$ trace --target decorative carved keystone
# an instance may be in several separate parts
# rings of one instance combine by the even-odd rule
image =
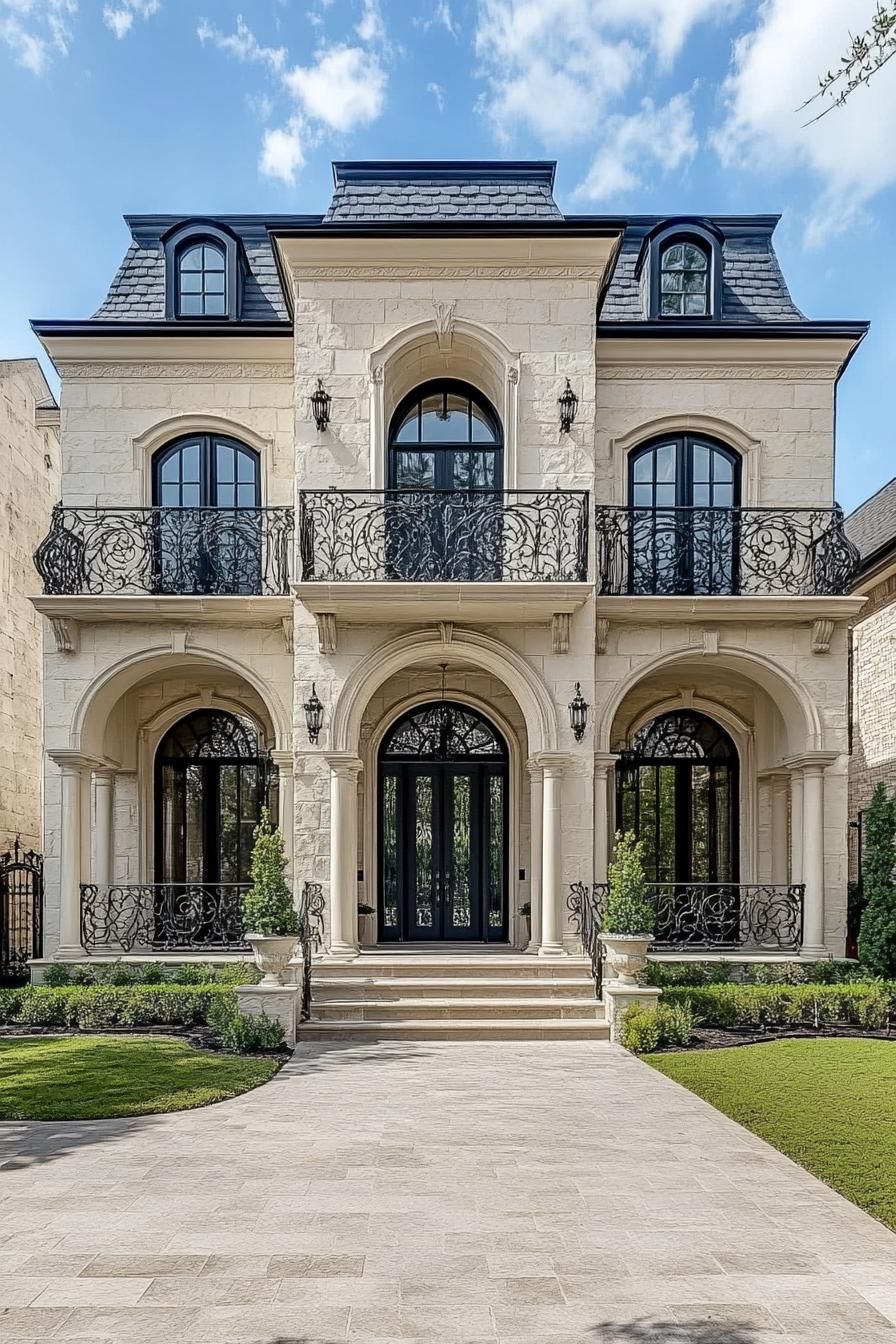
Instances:
[[[811,645],[813,654],[827,654],[830,650],[830,644],[834,629],[834,621],[829,619],[818,619],[813,622]]]

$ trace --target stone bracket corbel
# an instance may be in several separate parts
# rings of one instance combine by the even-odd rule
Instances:
[[[827,654],[830,650],[830,645],[834,630],[834,621],[830,619],[818,619],[813,622],[812,628],[811,645],[813,654]]]
[[[597,618],[595,622],[595,652],[600,655],[605,654],[607,650],[610,621],[604,618]]]
[[[552,650],[554,654],[562,655],[569,653],[570,641],[570,614],[566,612],[555,612],[552,616],[551,624],[552,640]]]
[[[281,617],[281,628],[284,639],[286,650],[290,654],[294,653],[294,624],[292,615],[289,615]]]
[[[55,616],[49,618],[52,633],[55,645],[55,652],[63,654],[76,654],[80,648],[80,626],[78,621],[72,618]]]
[[[316,612],[315,617],[318,633],[318,645],[320,653],[331,654],[337,651],[337,629],[335,612]]]

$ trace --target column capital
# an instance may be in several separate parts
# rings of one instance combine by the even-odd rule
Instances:
[[[560,778],[573,759],[570,753],[556,752],[539,752],[530,759],[540,767],[545,778]]]
[[[619,753],[596,751],[594,754],[594,773],[596,777],[606,776],[610,770],[620,758]]]
[[[113,768],[106,762],[73,749],[61,749],[47,752],[50,759],[66,773],[71,773],[104,768]]]
[[[94,777],[96,783],[104,786],[113,784],[118,771],[117,767],[103,764],[99,766],[94,767]]]
[[[822,772],[835,762],[842,753],[831,750],[811,750],[786,760],[785,765],[791,772],[798,771],[815,771]]]
[[[542,766],[539,760],[535,757],[529,757],[525,763],[525,768],[532,779],[540,779],[542,776]]]
[[[292,750],[276,749],[272,749],[269,753],[271,760],[281,774],[292,774],[294,767],[294,755]]]
[[[342,778],[354,778],[363,770],[363,761],[352,753],[347,751],[323,752],[324,758],[333,774]]]

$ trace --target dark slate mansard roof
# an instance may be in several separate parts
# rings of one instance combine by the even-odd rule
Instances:
[[[845,530],[849,539],[859,550],[863,570],[878,556],[890,549],[896,550],[896,476],[893,479],[855,509],[845,520]]]
[[[242,322],[289,322],[289,312],[282,290],[270,237],[280,230],[359,228],[366,226],[485,225],[491,223],[515,226],[598,228],[619,222],[616,217],[563,216],[553,197],[554,162],[463,162],[333,163],[334,194],[325,216],[220,216],[214,221],[231,230],[239,239],[247,266],[240,317]],[[733,217],[715,216],[702,222],[723,238],[722,319],[726,325],[805,321],[791,299],[771,243],[777,216]],[[165,261],[162,237],[183,219],[173,216],[127,216],[133,240],[105,299],[95,315],[96,319],[141,322],[165,320]],[[634,216],[625,221],[625,235],[600,314],[602,325],[646,320],[643,289],[635,270],[645,236],[658,225],[678,221],[660,216]]]

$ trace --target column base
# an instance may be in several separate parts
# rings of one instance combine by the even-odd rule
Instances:
[[[559,943],[543,943],[538,948],[537,955],[541,957],[564,957],[568,955],[564,947]]]
[[[800,947],[799,956],[802,959],[819,960],[830,960],[832,955],[825,945],[821,944],[815,945],[805,944]]]
[[[82,961],[87,959],[88,955],[82,945],[59,945],[53,955],[52,961]]]
[[[324,960],[332,962],[347,962],[355,960],[360,954],[360,948],[357,944],[342,943],[330,944],[324,956]]]

